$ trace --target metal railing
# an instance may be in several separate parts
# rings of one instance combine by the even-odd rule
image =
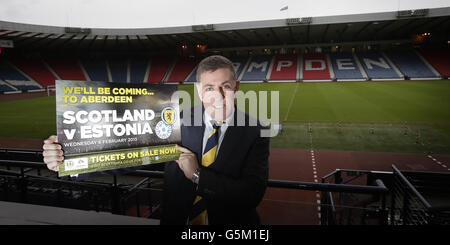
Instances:
[[[412,171],[400,171],[393,165],[393,172],[338,169],[322,178],[322,183],[311,182],[278,180],[270,179],[268,183],[268,188],[277,188],[303,190],[320,192],[320,220],[322,225],[363,224],[389,224],[393,225],[406,224],[448,224],[450,219],[450,206],[431,204],[422,193],[450,193],[450,174]],[[6,169],[0,169],[0,199],[26,203],[39,202],[44,205],[110,212],[116,214],[127,214],[131,209],[135,210],[133,216],[159,218],[162,188],[161,184],[165,174],[161,171],[141,170],[127,171],[123,175],[143,178],[132,184],[119,184],[118,175],[112,175],[113,180],[109,182],[104,182],[89,180],[74,180],[69,177],[59,178],[55,176],[42,176],[42,170],[47,166],[41,162],[42,156],[40,151],[28,151],[0,149],[0,158],[9,158],[0,162],[0,167],[5,165]],[[4,157],[6,153],[10,157]],[[386,205],[390,199],[390,205]]]
[[[397,167],[393,165],[394,175],[394,183],[392,189],[392,199],[390,211],[390,220],[393,225],[434,225],[439,224],[450,225],[450,173],[423,172],[417,171],[400,171]]]
[[[54,197],[51,202],[47,202],[43,204],[61,207],[71,207],[81,209],[92,209],[98,211],[108,211],[115,214],[125,214],[127,209],[130,205],[134,207],[136,211],[135,215],[141,217],[141,216],[157,218],[160,206],[160,200],[154,197],[155,191],[162,191],[154,186],[154,180],[163,178],[165,174],[161,171],[137,170],[130,172],[126,172],[125,175],[144,178],[137,183],[132,185],[124,185],[118,184],[117,176],[113,174],[113,181],[109,183],[98,182],[90,180],[77,181],[70,178],[47,177],[29,173],[31,169],[47,168],[44,163],[14,160],[0,160],[0,165],[7,165],[11,168],[20,168],[16,171],[10,170],[0,170],[0,181],[3,192],[3,200],[8,200],[8,196],[11,201],[26,202],[32,202],[31,191],[44,192]],[[326,192],[347,193],[385,193],[388,189],[381,183],[377,186],[369,186],[342,184],[276,180],[270,179],[268,182],[268,187]],[[323,218],[328,211],[328,207],[335,208],[331,200],[329,204],[323,200],[321,205]],[[147,215],[142,215],[141,210],[142,205],[148,210]],[[11,193],[14,189],[19,195],[12,199]],[[73,193],[77,193],[78,199],[70,198]],[[69,202],[80,203],[77,205],[68,205]],[[323,222],[323,224],[332,224],[335,222]]]
[[[349,225],[380,224],[384,225],[388,224],[388,219],[387,198],[389,191],[384,182],[390,183],[389,179],[393,175],[388,172],[356,170],[338,169],[322,178],[322,183],[333,183],[338,186],[344,187],[349,190],[344,192],[342,188],[335,191],[322,191],[321,200],[321,224],[334,225]],[[347,175],[345,179],[343,175]]]

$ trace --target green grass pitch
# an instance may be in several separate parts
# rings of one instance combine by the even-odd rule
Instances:
[[[279,148],[326,149],[372,151],[418,152],[431,151],[441,153],[450,153],[450,81],[397,81],[375,82],[337,82],[315,83],[273,83],[241,84],[240,89],[245,92],[250,91],[269,91],[269,103],[270,101],[270,91],[279,91],[279,119],[282,123],[283,127],[281,134],[271,140],[271,146]],[[44,138],[56,132],[55,109],[55,101],[54,96],[48,97],[0,102],[0,137],[13,137]],[[180,89],[193,94],[193,85],[180,85]],[[314,140],[311,147],[309,136]]]

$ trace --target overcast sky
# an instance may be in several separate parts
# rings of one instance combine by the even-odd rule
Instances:
[[[141,28],[186,26],[202,24],[227,23],[245,21],[279,19],[286,18],[323,16],[392,11],[426,8],[450,7],[450,0],[225,0],[219,1],[213,0],[72,0],[0,0],[0,20],[5,21],[33,24],[57,26],[85,27],[100,28]],[[284,6],[288,6],[287,10],[280,11]]]

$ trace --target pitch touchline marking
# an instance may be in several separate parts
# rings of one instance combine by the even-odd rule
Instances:
[[[443,167],[444,168],[447,168],[448,172],[449,170],[450,172],[450,168],[448,168],[446,167],[448,166],[444,164],[436,159],[430,155],[426,155],[436,163]]]
[[[310,151],[312,164],[313,170],[313,174],[314,182],[318,184],[318,180],[316,167],[315,156],[313,148],[312,135],[310,132],[310,141],[311,149]],[[321,200],[319,191],[316,191],[316,201],[318,205],[317,210],[318,210],[319,226],[321,223]]]
[[[286,121],[288,116],[294,100],[297,90],[298,86],[299,83],[297,83],[295,87],[294,92],[291,98],[290,104],[289,104],[287,112],[285,116],[284,121]]]

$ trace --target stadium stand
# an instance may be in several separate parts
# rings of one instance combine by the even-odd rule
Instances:
[[[237,78],[239,79],[241,74],[243,71],[246,64],[249,59],[248,57],[240,57],[236,56],[234,57],[230,57],[230,62],[231,60],[235,69]]]
[[[130,79],[130,83],[143,83],[145,79],[145,75],[146,75],[148,64],[148,60],[146,59],[141,58],[139,59],[131,59],[129,65]]]
[[[60,59],[52,58],[46,58],[45,61],[58,75],[62,80],[70,80],[87,81],[87,80],[82,70],[77,61],[77,60],[73,59],[63,58],[64,59],[58,58]]]
[[[16,80],[21,81],[30,80],[25,76],[23,75],[11,65],[4,61],[0,61],[0,78],[4,80]]]
[[[192,72],[188,75],[188,77],[185,81],[189,83],[193,83],[197,81],[196,77],[197,73],[197,71],[198,63],[194,68]]]
[[[450,62],[446,57],[450,56],[449,50],[439,49],[422,49],[418,52],[412,49],[390,50],[382,52],[374,51],[357,53],[343,52],[325,54],[319,53],[299,55],[294,54],[274,55],[258,55],[247,57],[240,56],[230,57],[237,74],[237,78],[244,82],[283,81],[293,82],[298,80],[311,81],[329,81],[335,79],[339,81],[365,80],[369,78],[373,80],[398,80],[406,77],[412,79],[438,79],[442,76],[450,76]],[[0,62],[0,79],[20,90],[31,90],[54,85],[54,80],[105,81],[129,83],[195,82],[198,60],[191,58],[180,58],[176,60],[172,57],[142,58],[120,59],[112,59],[107,61],[103,59],[85,59],[80,62],[73,58],[47,58],[43,60],[20,58],[4,59]]]
[[[173,62],[173,58],[165,57],[161,57],[159,58],[155,58],[150,61],[149,73],[147,81],[149,83],[158,83],[162,82],[168,71],[168,70]]]
[[[287,81],[285,80],[296,81],[297,79],[297,70],[298,56],[296,55],[276,55],[275,58],[274,64],[272,68],[269,80],[274,81]]]
[[[393,50],[385,52],[388,57],[393,61],[404,75],[410,78],[421,78],[419,79],[428,78],[435,78],[437,77],[426,65],[417,55],[416,53],[409,50]]]
[[[310,80],[311,81],[327,81],[331,80],[330,70],[329,69],[327,60],[326,55],[321,53],[316,53],[318,54],[304,54],[302,60],[303,58],[303,80],[306,81]]]
[[[338,81],[355,80],[365,80],[361,71],[358,66],[356,61],[351,53],[345,52],[341,52],[343,53],[332,53],[329,55],[331,60],[331,62],[335,76],[335,77]]]
[[[192,72],[196,66],[199,61],[191,58],[178,58],[167,80],[167,82],[184,82]]]
[[[112,82],[121,83],[127,83],[128,63],[129,62],[125,59],[109,59],[108,62],[112,80]]]
[[[420,53],[441,75],[446,77],[450,77],[450,49],[442,49],[426,48],[422,48],[424,49],[420,49]]]
[[[36,90],[42,89],[42,87],[40,85],[33,81],[28,81],[12,80],[10,81],[6,81],[10,84],[16,88],[23,91]]]
[[[41,60],[35,59],[17,58],[12,60],[15,65],[24,72],[30,77],[37,82],[43,87],[54,86],[55,82],[58,78],[51,72]]]
[[[361,63],[369,78],[377,80],[378,79],[400,79],[400,77],[394,70],[389,63],[381,53],[377,52],[364,52],[360,53],[357,53],[357,57],[358,57]]]
[[[106,61],[102,59],[84,59],[83,61],[82,59],[82,64],[91,80],[92,81],[98,81],[109,82],[109,80],[106,67]]]
[[[251,57],[247,67],[243,69],[245,69],[242,75],[241,81],[252,81],[250,82],[256,81],[258,82],[266,80],[266,76],[270,68],[271,63],[273,56],[267,55],[257,55]]]
[[[1,80],[0,81],[0,92],[3,92],[1,93],[6,92],[17,91],[17,89],[13,87],[10,85],[9,85],[5,82]]]

